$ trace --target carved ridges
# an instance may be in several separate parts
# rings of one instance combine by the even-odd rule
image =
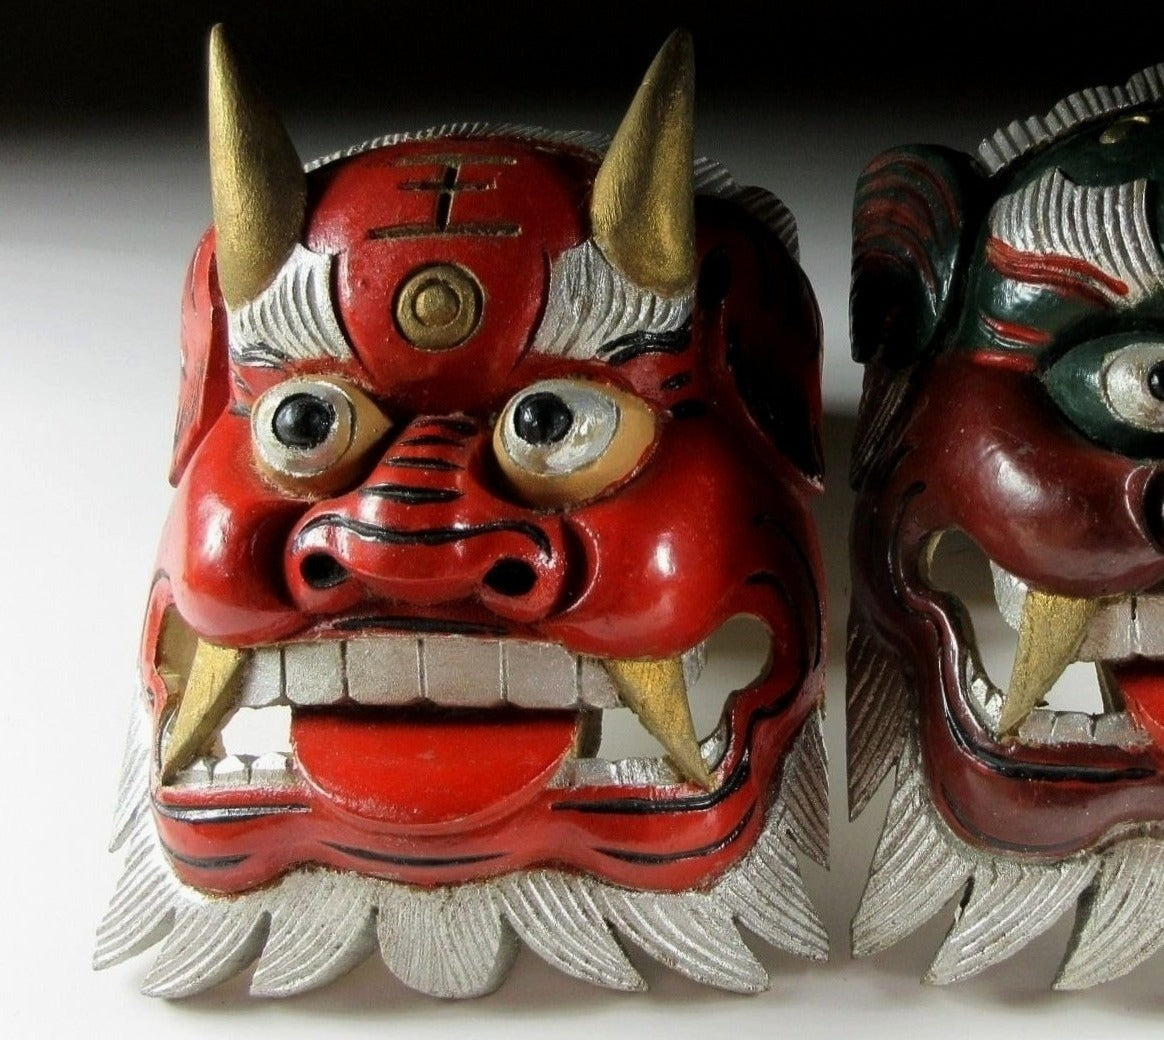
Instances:
[[[532,352],[559,357],[579,359],[594,359],[603,345],[633,333],[660,333],[679,330],[690,317],[694,302],[694,290],[672,299],[634,285],[616,269],[591,239],[563,253],[552,265],[545,313],[533,340]]]
[[[499,896],[503,900],[506,916],[524,943],[547,962],[559,970],[591,983],[628,991],[646,990],[646,984],[632,965],[607,924],[595,895],[595,887],[582,879],[566,878],[554,871],[533,871],[522,875],[503,878],[499,885]]]
[[[867,956],[898,942],[934,915],[964,884],[974,868],[971,860],[953,846],[932,808],[917,759],[917,752],[912,739],[903,751],[898,768],[897,784],[891,800],[887,817],[874,857],[867,885],[852,924],[852,949],[854,956]]]
[[[889,372],[867,369],[852,445],[849,476],[850,486],[855,490],[861,490],[876,464],[891,447],[889,440],[899,410],[912,385],[911,370]]]
[[[230,907],[209,905],[193,907],[177,913],[175,924],[163,943],[161,951],[143,982],[142,989],[147,995],[171,998],[179,998],[203,991],[233,976],[257,957],[263,946],[267,916],[259,905],[251,905],[246,913],[237,913]]]
[[[98,933],[94,966],[107,967],[163,942],[144,987],[152,994],[178,998],[207,989],[259,959],[250,990],[257,996],[287,996],[317,987],[353,968],[378,948],[385,962],[407,985],[436,996],[479,996],[498,985],[511,964],[519,938],[552,966],[590,982],[626,990],[646,988],[622,949],[618,933],[670,967],[708,985],[749,993],[767,986],[767,974],[739,934],[736,919],[774,946],[817,959],[827,956],[827,937],[805,891],[789,836],[795,829],[789,808],[777,797],[753,848],[708,890],[676,893],[631,891],[585,876],[550,870],[521,871],[484,881],[429,890],[317,867],[293,871],[269,886],[235,896],[211,896],[181,884],[162,852],[148,809],[148,779],[143,772],[128,834],[123,872]],[[810,748],[792,754],[811,763],[819,754]],[[148,747],[148,726],[130,729]],[[798,741],[816,740],[810,727]],[[138,697],[137,711],[146,716],[144,700]]]
[[[1079,918],[1063,965],[1055,981],[1056,989],[1080,989],[1124,975],[1164,947],[1164,840],[1143,838],[1120,843],[1104,856],[1096,887],[1081,901]]]
[[[331,256],[313,252],[297,244],[272,283],[255,298],[229,313],[230,349],[235,364],[265,367],[281,367],[292,361],[318,359],[351,360],[352,354],[335,312],[331,294]]]
[[[859,180],[854,206],[854,275],[869,256],[877,254],[884,244],[892,240],[899,246],[893,253],[908,255],[922,276],[929,294],[934,296],[942,276],[935,268],[931,257],[933,240],[948,234],[958,220],[959,207],[947,184],[919,157],[906,152],[894,151],[878,157],[867,166]]]
[[[822,709],[817,707],[805,722],[801,736],[786,759],[781,795],[790,812],[789,824],[791,836],[799,848],[819,865],[827,867],[829,859],[829,831],[827,753],[824,741]]]
[[[1122,285],[1122,290],[1097,277],[1089,280],[1088,285],[1111,302],[1130,305],[1164,289],[1164,262],[1154,236],[1148,210],[1148,183],[1143,179],[1111,186],[1076,185],[1057,169],[1051,169],[1025,187],[1000,199],[990,211],[991,234],[1007,245],[1022,252],[1079,259]]]
[[[968,899],[956,913],[955,922],[925,976],[925,982],[943,984],[964,979],[1012,955],[1051,926],[1071,908],[1098,868],[1098,860],[1089,857],[1052,866],[999,859],[975,870]]]
[[[1148,67],[1132,76],[1124,86],[1088,88],[1061,99],[1047,114],[1013,122],[997,130],[980,144],[978,152],[980,161],[990,175],[998,172],[1038,146],[1058,138],[1088,122],[1164,98],[1164,62]]]
[[[272,913],[270,933],[252,979],[251,992],[259,996],[277,997],[326,984],[363,962],[376,948],[375,909],[372,902],[354,888],[345,877],[324,871],[304,871],[288,882],[301,889],[297,898]]]
[[[853,953],[857,956],[869,955],[897,942],[926,922],[969,883],[949,932],[925,976],[926,982],[944,984],[968,977],[1010,957],[1078,905],[1074,931],[1055,985],[1058,989],[1077,989],[1107,981],[1127,973],[1164,947],[1164,839],[1136,835],[1059,861],[1012,857],[969,845],[953,834],[933,805],[922,768],[916,735],[912,730],[898,762],[897,781],[864,895],[853,922]]]
[[[827,933],[803,886],[793,849],[781,838],[784,827],[780,816],[787,811],[776,805],[772,810],[772,821],[744,863],[732,871],[720,888],[728,905],[738,920],[771,945],[797,955],[820,961],[827,960],[829,948]]]
[[[854,819],[862,812],[888,772],[901,756],[910,713],[915,708],[899,658],[886,647],[860,615],[854,612],[850,616],[846,658],[847,690],[846,707],[850,818]]]

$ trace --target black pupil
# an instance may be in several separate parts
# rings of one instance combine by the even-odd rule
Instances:
[[[1164,361],[1157,362],[1149,371],[1147,378],[1147,385],[1152,396],[1158,400],[1164,401]]]
[[[336,414],[332,405],[317,396],[307,393],[298,393],[290,396],[280,403],[275,412],[272,423],[273,431],[279,442],[288,447],[306,449],[317,447],[326,440],[336,420]]]
[[[539,391],[526,396],[516,407],[513,418],[514,429],[518,436],[528,443],[536,445],[545,445],[561,441],[571,428],[574,418],[572,411],[558,395],[547,391]]]

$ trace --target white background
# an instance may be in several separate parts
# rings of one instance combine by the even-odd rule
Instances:
[[[818,511],[831,578],[829,749],[832,761],[834,863],[830,874],[806,864],[807,884],[833,936],[833,959],[822,967],[760,949],[774,981],[769,993],[747,999],[706,990],[632,954],[652,988],[647,996],[609,994],[559,975],[524,951],[497,995],[457,1005],[407,992],[374,960],[324,991],[280,1002],[250,1001],[243,978],[188,1001],[169,1004],[136,993],[150,955],[96,976],[89,968],[92,937],[120,863],[103,850],[135,664],[136,639],[155,545],[170,494],[165,480],[176,383],[178,295],[188,254],[208,216],[203,147],[196,130],[184,125],[47,136],[31,132],[0,141],[0,414],[4,438],[1,522],[0,790],[0,1031],[14,1037],[89,1035],[135,1037],[382,1035],[410,1037],[737,1036],[1159,1036],[1164,1012],[1164,964],[1159,957],[1126,979],[1081,995],[1046,991],[1069,930],[1066,920],[1011,961],[966,984],[935,990],[917,983],[946,928],[941,916],[891,952],[860,963],[848,956],[847,931],[887,799],[884,790],[858,824],[845,821],[841,636],[847,593],[844,538],[848,507],[844,464],[860,373],[848,360],[846,325],[850,199],[858,170],[877,150],[906,139],[929,139],[971,149],[992,123],[952,131],[949,113],[919,96],[871,121],[857,111],[730,113],[700,110],[699,149],[726,161],[741,181],[768,185],[787,199],[801,219],[804,264],[819,293],[825,322],[830,488]],[[413,105],[406,117],[349,125],[289,121],[304,158],[385,131],[423,126],[467,115],[610,131],[619,112],[571,110],[564,96],[542,105],[534,88],[525,102],[489,113]],[[1054,99],[1033,86],[997,118],[1045,109]]]

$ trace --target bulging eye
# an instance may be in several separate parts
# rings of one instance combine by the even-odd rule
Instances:
[[[373,401],[358,388],[339,379],[301,377],[289,379],[269,389],[257,401],[252,411],[252,439],[260,469],[274,482],[297,494],[322,494],[337,491],[352,480],[365,455],[380,440],[390,425]]]
[[[1136,333],[1109,336],[1087,342],[1075,347],[1053,364],[1046,374],[1047,387],[1056,403],[1072,422],[1091,438],[1102,445],[1132,456],[1158,456],[1164,454],[1164,340]]]
[[[1133,343],[1115,350],[1105,357],[1101,377],[1101,383],[1108,405],[1117,416],[1132,425],[1151,432],[1164,433],[1164,341]]]
[[[555,379],[538,382],[516,394],[505,406],[495,427],[493,441],[498,463],[515,490],[527,501],[537,506],[556,507],[591,499],[635,470],[655,441],[656,417],[649,407],[634,395],[603,384],[580,380]]]

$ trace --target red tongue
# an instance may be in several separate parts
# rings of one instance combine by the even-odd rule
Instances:
[[[290,728],[295,756],[306,781],[342,808],[361,818],[410,827],[461,821],[486,812],[498,816],[535,797],[574,746],[581,717],[576,713],[559,711],[364,711],[349,709],[295,711]]]
[[[1142,728],[1147,731],[1157,745],[1164,746],[1164,666],[1160,662],[1147,660],[1136,660],[1130,663],[1108,666],[1118,685],[1128,711]]]

